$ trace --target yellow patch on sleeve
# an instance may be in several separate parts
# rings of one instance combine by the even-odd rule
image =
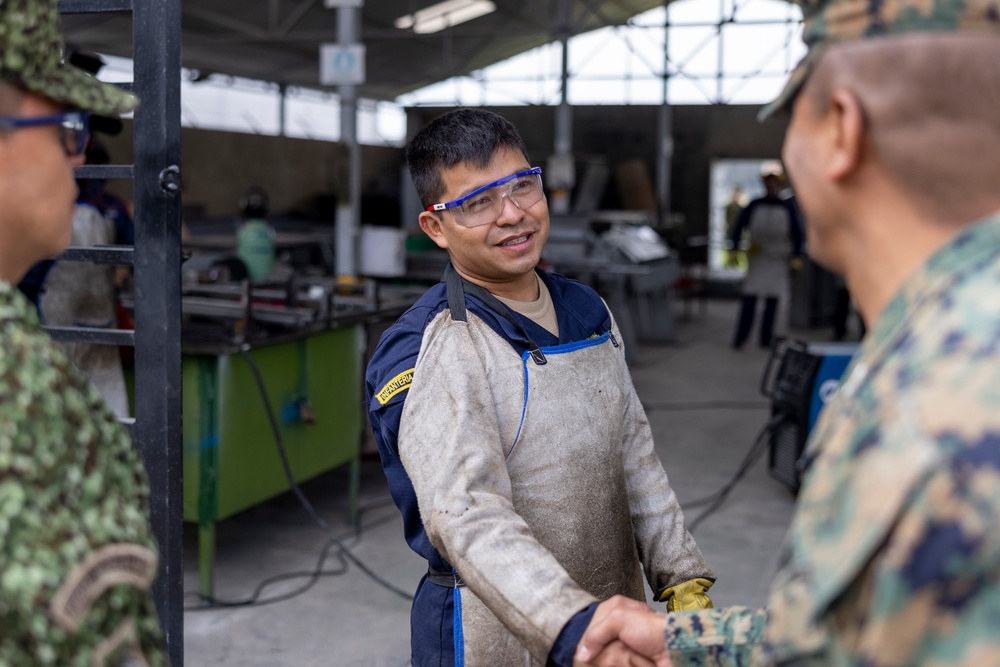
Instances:
[[[412,382],[414,367],[399,374],[389,381],[375,396],[381,405],[386,405],[394,396],[408,388]]]

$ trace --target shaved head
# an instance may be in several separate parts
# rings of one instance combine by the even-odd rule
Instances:
[[[856,96],[864,112],[868,148],[890,177],[928,211],[947,219],[961,214],[962,207],[979,199],[984,192],[1000,190],[1000,40],[996,36],[961,33],[923,33],[863,41],[831,47],[823,56],[802,90],[813,113],[825,114],[836,90],[848,90]]]

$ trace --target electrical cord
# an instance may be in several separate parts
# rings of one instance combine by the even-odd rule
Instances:
[[[784,416],[778,415],[773,417],[756,435],[751,449],[741,463],[737,471],[736,476],[740,476],[746,472],[742,470],[746,466],[752,466],[760,456],[761,452],[755,450],[762,438],[766,436],[770,431],[784,420]],[[684,509],[687,510],[710,503],[717,499],[722,493],[727,493],[735,481],[731,479],[723,488],[709,495],[683,504]]]
[[[196,593],[197,597],[207,602],[204,606],[186,607],[184,611],[201,611],[252,606],[259,606],[289,599],[303,593],[311,588],[321,576],[333,576],[345,573],[349,562],[353,563],[363,572],[382,587],[412,602],[413,596],[384,579],[361,561],[350,549],[340,536],[336,535],[307,498],[294,478],[277,422],[259,368],[248,351],[248,345],[238,345],[238,350],[250,369],[263,404],[287,481],[294,494],[315,524],[326,533],[329,539],[322,550],[316,567],[311,571],[290,572],[269,578],[260,583],[251,596],[242,600],[222,600]],[[260,594],[269,586],[280,581],[309,576],[309,581],[294,591],[260,601]],[[360,540],[362,528],[360,519],[364,512],[393,503],[392,498],[383,498],[358,511],[358,523],[353,532],[355,538]],[[333,546],[338,547],[337,558],[342,562],[342,568],[324,571],[323,567]],[[395,517],[386,517],[370,524],[369,529],[390,520]]]
[[[693,534],[697,527],[712,514],[719,509],[730,493],[737,484],[756,463],[767,449],[768,442],[767,435],[788,417],[783,414],[778,414],[771,417],[758,433],[747,454],[732,477],[721,489],[710,495],[685,504],[683,508],[688,509],[706,504],[710,505],[688,524],[687,528],[689,533]]]
[[[252,606],[262,606],[290,599],[303,593],[313,587],[321,576],[335,576],[346,573],[348,564],[340,550],[335,555],[342,566],[337,570],[324,570],[323,567],[331,549],[336,544],[331,540],[324,545],[315,568],[311,571],[291,572],[277,575],[264,580],[257,586],[250,597],[240,600],[223,600],[198,593],[193,594],[208,604],[199,606],[185,607],[184,612],[193,612]],[[304,577],[310,577],[307,582],[295,590],[270,598],[260,599],[261,595],[266,588],[279,582]]]
[[[239,351],[250,368],[264,405],[266,414],[273,433],[284,472],[291,489],[313,521],[325,532],[347,560],[354,564],[374,581],[388,590],[408,600],[413,600],[413,596],[384,579],[353,554],[344,542],[336,535],[307,498],[294,478],[273,409],[267,394],[265,386],[258,367],[249,353],[246,345],[240,345]]]
[[[323,576],[337,576],[347,572],[348,564],[339,550],[335,555],[341,563],[341,568],[334,570],[324,570],[323,566],[329,557],[330,548],[336,544],[329,539],[324,545],[315,569],[308,571],[297,571],[280,574],[263,580],[255,589],[250,597],[240,600],[224,600],[196,592],[189,593],[184,597],[195,597],[207,603],[203,605],[184,607],[185,612],[209,611],[224,608],[262,606],[276,602],[287,600],[306,592]],[[369,530],[394,520],[396,515],[382,517],[365,526],[359,521],[365,512],[392,504],[392,497],[380,499],[358,509],[359,522],[356,527],[341,534],[342,540],[345,535],[351,535],[356,541],[360,541],[364,529]],[[285,594],[261,600],[260,596],[267,587],[280,582],[305,577],[311,578],[306,585]]]

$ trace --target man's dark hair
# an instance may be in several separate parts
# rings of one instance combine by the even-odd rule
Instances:
[[[519,152],[527,158],[527,151],[522,138],[514,126],[499,114],[482,109],[470,109],[464,108],[449,112],[435,119],[419,132],[408,144],[405,157],[414,185],[424,207],[438,203],[445,189],[441,174],[443,170],[465,163],[476,168],[484,168],[488,166],[498,151],[504,148]]]

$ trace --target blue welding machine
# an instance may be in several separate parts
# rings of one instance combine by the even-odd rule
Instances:
[[[859,346],[855,343],[810,343],[802,341],[780,341],[773,346],[761,380],[761,393],[771,400],[771,414],[774,424],[770,431],[770,445],[769,468],[771,475],[797,493],[800,483],[799,461],[809,435],[824,405],[832,398],[839,386],[843,373]]]

